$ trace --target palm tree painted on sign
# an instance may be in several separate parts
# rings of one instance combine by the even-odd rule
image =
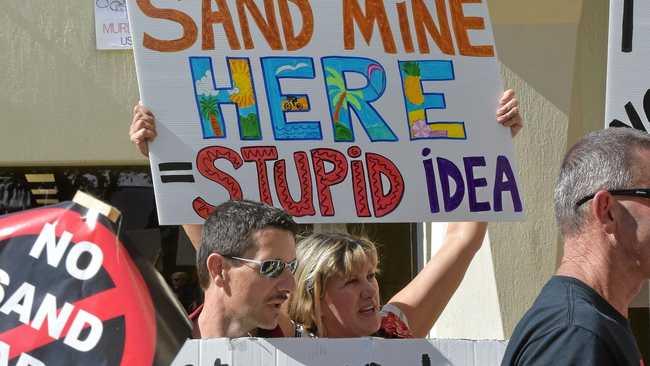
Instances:
[[[216,137],[223,137],[223,132],[220,124],[218,120],[218,107],[217,98],[214,96],[201,96],[199,102],[202,114],[206,120],[210,121],[210,124]]]
[[[345,82],[342,75],[331,67],[327,67],[326,70],[328,75],[326,80],[328,87],[328,94],[332,104],[334,105],[334,112],[333,114],[335,141],[353,141],[353,137],[351,129],[341,122],[340,118],[341,110],[345,104],[350,103],[360,112],[363,109],[359,100],[364,98],[363,92],[356,90],[348,91],[345,85]]]

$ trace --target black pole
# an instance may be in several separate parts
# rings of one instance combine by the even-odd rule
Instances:
[[[622,53],[628,53],[632,52],[633,40],[633,17],[634,0],[624,0],[623,12],[622,29]]]

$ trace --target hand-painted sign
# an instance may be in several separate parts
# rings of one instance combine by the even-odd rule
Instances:
[[[99,50],[107,50],[132,49],[132,42],[126,9],[126,0],[91,0],[95,2],[95,20],[96,48]]]
[[[134,261],[115,233],[115,225],[94,211],[69,201],[60,205],[31,210],[0,217],[0,365],[120,365],[124,366],[170,364],[169,356],[175,353],[190,333],[189,324],[182,312],[175,313],[169,310],[169,289],[160,292],[159,275],[151,267]],[[165,314],[163,332],[158,331],[157,316],[161,311]],[[154,299],[159,309],[153,308]],[[149,287],[144,281],[149,278]]]
[[[509,131],[497,125],[494,118],[501,86],[487,6],[482,0],[391,1],[367,0],[314,1],[304,0],[214,0],[156,3],[149,0],[128,0],[141,99],[156,115],[158,136],[151,147],[150,157],[161,224],[200,223],[214,205],[229,199],[247,198],[282,207],[302,222],[391,222],[477,219],[488,220],[521,218],[523,209],[517,185]]]
[[[647,78],[650,74],[650,65],[648,61],[650,53],[650,5],[647,1],[621,0],[610,0],[609,46],[608,57],[606,111],[606,127],[631,127],[647,132],[650,128],[650,83]]]

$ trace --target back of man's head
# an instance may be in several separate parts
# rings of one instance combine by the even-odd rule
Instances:
[[[564,238],[576,235],[581,233],[588,215],[587,204],[577,205],[580,200],[601,190],[611,190],[635,188],[638,179],[642,178],[644,162],[640,160],[638,153],[643,150],[650,150],[650,135],[630,128],[610,128],[587,134],[568,151],[563,161],[554,194],[555,214],[561,232]]]
[[[292,217],[282,210],[262,203],[244,200],[226,202],[216,207],[214,211],[205,221],[202,234],[202,241],[197,254],[197,270],[200,285],[204,288],[208,287],[210,279],[206,261],[209,255],[215,252],[225,256],[241,256],[255,245],[253,235],[259,230],[267,228],[275,228],[288,231],[295,235],[297,231],[297,226]]]

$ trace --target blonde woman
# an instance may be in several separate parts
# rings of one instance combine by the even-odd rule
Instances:
[[[379,262],[375,245],[369,240],[339,233],[315,234],[301,241],[297,249],[298,267],[296,273],[297,286],[289,301],[289,317],[295,322],[298,336],[332,337],[351,337],[374,336],[393,338],[425,337],[460,283],[472,258],[481,245],[486,231],[486,223],[466,222],[449,224],[444,245],[417,276],[382,307],[379,302],[379,287],[376,277]]]

